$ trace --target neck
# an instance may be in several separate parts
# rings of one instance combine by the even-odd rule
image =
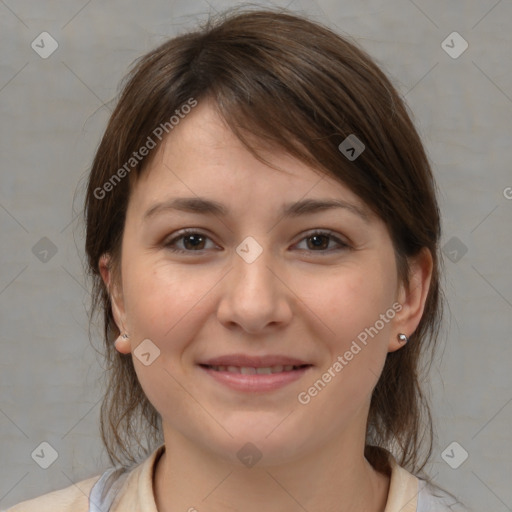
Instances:
[[[347,512],[384,512],[389,486],[389,476],[376,471],[364,457],[364,443],[354,443],[354,437],[344,436],[352,442],[337,441],[323,446],[314,452],[286,464],[267,466],[258,464],[251,468],[236,465],[201,449],[178,432],[164,432],[166,449],[156,466],[154,481],[155,500],[159,512],[183,511],[212,512],[243,510],[247,512],[297,512],[306,510],[310,512],[340,511]]]

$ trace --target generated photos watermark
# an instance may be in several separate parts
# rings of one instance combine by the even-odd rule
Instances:
[[[138,150],[133,152],[131,157],[100,187],[96,188],[93,193],[96,199],[101,200],[105,198],[107,194],[113,190],[117,184],[131,172],[157,145],[157,140],[162,141],[163,137],[171,132],[180,122],[180,120],[184,119],[198,103],[195,98],[189,98],[186,103],[182,104],[180,108],[175,110],[176,115],[172,115],[168,121],[162,123],[153,130],[152,134],[148,136],[146,141]]]
[[[318,379],[306,390],[299,393],[297,397],[300,404],[306,405],[324,389],[330,381],[343,370],[349,363],[368,343],[368,337],[373,338],[384,328],[387,323],[394,318],[396,314],[402,310],[402,305],[396,301],[384,314],[380,314],[379,319],[371,326],[366,328],[358,334],[357,340],[353,340],[350,347],[343,355],[339,355],[333,363],[322,376]]]

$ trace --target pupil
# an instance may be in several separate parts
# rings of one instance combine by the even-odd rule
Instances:
[[[325,243],[328,238],[327,236],[323,235],[314,235],[310,237],[310,240],[315,241],[312,245],[316,248],[326,248],[329,242]],[[323,242],[322,244],[322,240],[323,238]]]
[[[197,236],[198,235],[189,235],[183,239],[186,247],[189,248],[198,248],[198,244],[202,244],[203,240],[201,235]],[[187,242],[192,241],[191,245]]]

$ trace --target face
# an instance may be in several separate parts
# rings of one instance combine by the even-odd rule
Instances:
[[[131,337],[125,346],[118,346],[119,351],[132,354],[135,370],[148,398],[163,417],[164,434],[182,436],[196,446],[236,462],[236,454],[248,441],[256,445],[270,465],[306,454],[350,436],[364,436],[370,398],[389,351],[398,350],[397,332],[412,333],[421,317],[422,297],[411,298],[398,281],[394,251],[387,228],[345,185],[276,150],[262,155],[281,170],[271,168],[254,158],[219,119],[211,105],[203,101],[173,131],[133,189],[128,207],[122,245],[121,279],[114,288],[113,309],[118,326]],[[108,272],[102,267],[105,282],[109,280]]]

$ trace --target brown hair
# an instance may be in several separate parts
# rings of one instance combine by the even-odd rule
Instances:
[[[120,252],[126,210],[131,187],[147,166],[151,154],[134,165],[128,179],[121,179],[99,197],[98,191],[128,162],[159,125],[169,122],[170,117],[193,97],[197,101],[210,99],[233,132],[257,158],[254,141],[280,148],[322,172],[335,177],[353,191],[386,223],[394,246],[399,276],[408,285],[408,259],[428,247],[433,257],[433,273],[423,316],[408,344],[387,356],[381,377],[373,392],[367,425],[366,456],[376,467],[382,464],[380,447],[391,450],[401,465],[415,472],[422,469],[432,452],[433,433],[430,409],[420,383],[423,370],[430,367],[440,328],[442,295],[440,287],[440,217],[433,177],[425,151],[405,105],[385,74],[357,44],[321,25],[283,11],[234,11],[209,20],[202,28],[169,40],[138,60],[130,72],[96,154],[89,178],[85,206],[87,266],[94,283],[91,318],[96,310],[103,311],[108,384],[101,412],[101,435],[111,461],[136,463],[162,441],[160,416],[147,399],[137,379],[130,355],[119,355],[113,343],[119,332],[112,315],[109,294],[99,274],[98,261],[103,254],[109,254],[115,279],[119,279]],[[366,145],[358,158],[350,162],[337,146],[352,133]],[[136,455],[131,440],[142,453]]]

